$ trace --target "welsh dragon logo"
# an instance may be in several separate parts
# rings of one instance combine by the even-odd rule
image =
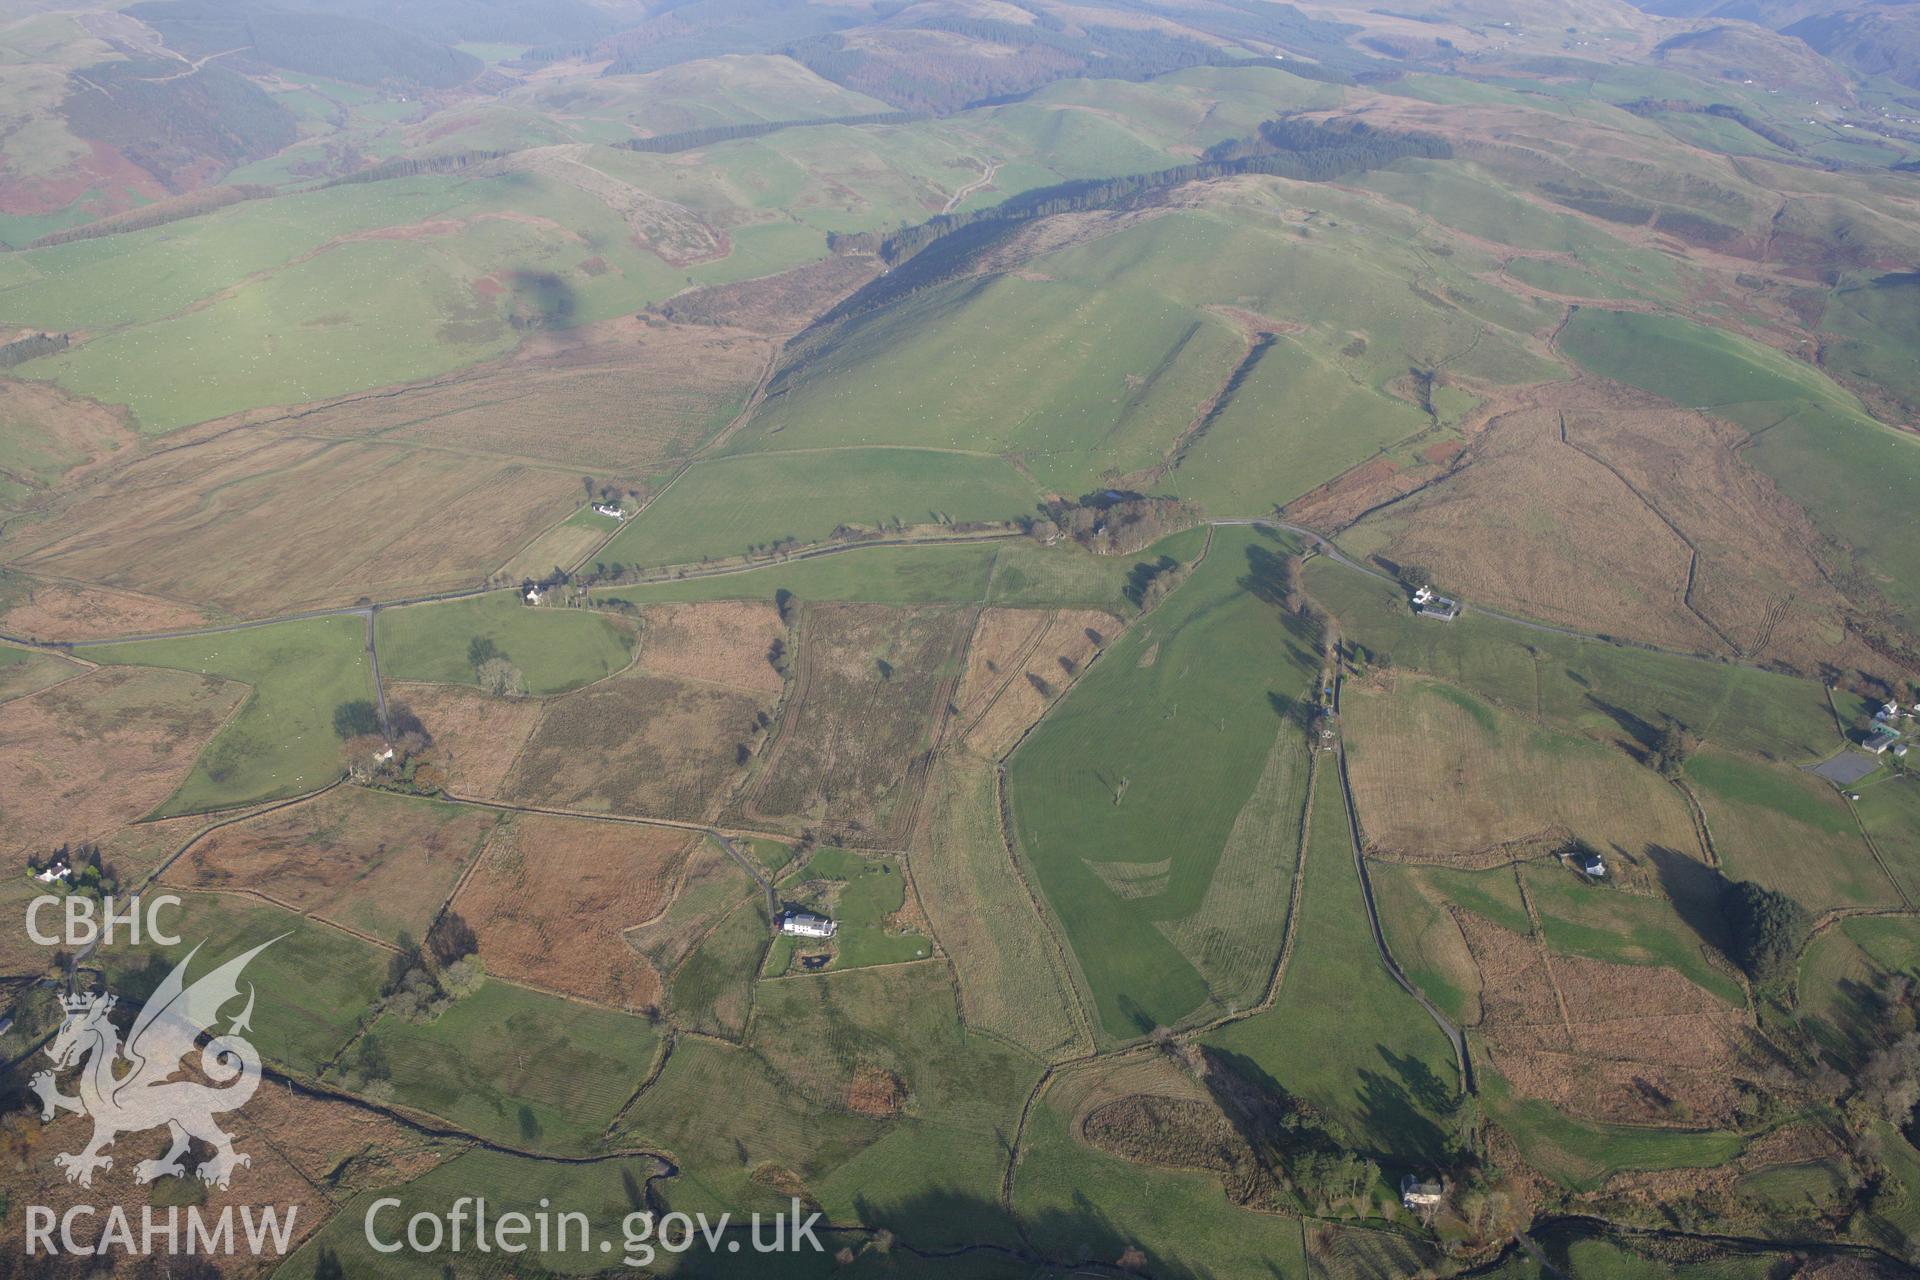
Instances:
[[[166,1127],[172,1144],[161,1159],[142,1160],[135,1168],[136,1181],[145,1184],[164,1176],[185,1176],[182,1159],[194,1139],[212,1146],[215,1154],[196,1171],[202,1181],[225,1189],[236,1166],[251,1166],[250,1156],[235,1151],[232,1138],[212,1118],[243,1106],[257,1090],[262,1066],[257,1051],[240,1033],[249,1030],[254,1004],[253,986],[248,985],[246,1005],[222,1035],[213,1033],[222,1008],[240,995],[239,977],[247,963],[278,938],[248,951],[187,985],[184,977],[198,946],[166,977],[138,1012],[124,1046],[109,1016],[117,1000],[107,993],[65,996],[65,1017],[48,1052],[57,1067],[37,1073],[29,1084],[42,1100],[42,1121],[51,1121],[62,1110],[90,1116],[95,1123],[91,1140],[81,1151],[54,1156],[69,1181],[90,1187],[95,1169],[112,1169],[112,1157],[102,1153],[119,1135]],[[200,1049],[199,1068],[210,1084],[175,1076],[203,1036],[210,1037]],[[57,1080],[58,1073],[78,1066],[77,1097],[61,1093]]]

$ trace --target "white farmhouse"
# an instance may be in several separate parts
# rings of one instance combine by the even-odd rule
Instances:
[[[1444,1187],[1438,1182],[1422,1181],[1410,1173],[1401,1180],[1401,1196],[1403,1207],[1412,1210],[1431,1209],[1441,1204],[1444,1197]]]
[[[829,918],[805,911],[789,911],[780,917],[780,932],[788,936],[823,939],[833,937],[837,930],[837,923]]]

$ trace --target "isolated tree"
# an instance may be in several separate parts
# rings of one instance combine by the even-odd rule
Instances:
[[[333,717],[333,726],[337,736],[344,740],[356,737],[379,734],[380,727],[377,709],[372,702],[365,700],[353,700],[336,705]]]
[[[507,656],[490,637],[475,636],[470,639],[468,651],[468,663],[476,669],[488,660],[498,657],[503,658]]]
[[[1661,775],[1670,779],[1679,777],[1696,744],[1693,736],[1682,723],[1668,714],[1655,740],[1651,762]]]
[[[387,994],[397,990],[411,973],[421,965],[422,953],[419,945],[409,931],[403,930],[396,937],[395,952],[390,958],[386,989]]]
[[[427,945],[437,963],[443,968],[449,967],[458,961],[478,951],[477,936],[461,915],[451,909],[437,919],[430,929],[427,938]]]
[[[500,696],[518,696],[526,693],[526,683],[521,670],[504,657],[492,657],[481,663],[476,670],[477,682],[484,691]]]
[[[1811,918],[1803,906],[1785,894],[1750,881],[1730,883],[1723,892],[1721,904],[1736,962],[1758,983],[1771,983],[1787,977],[1811,929]]]
[[[1435,580],[1431,570],[1425,566],[1415,563],[1401,564],[1398,571],[1398,581],[1409,591],[1416,590],[1423,586],[1431,586]]]
[[[1901,1127],[1906,1125],[1920,1101],[1920,1035],[1909,1033],[1869,1054],[1856,1079],[1858,1098],[1872,1113]]]

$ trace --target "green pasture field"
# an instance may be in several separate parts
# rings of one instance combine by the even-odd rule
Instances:
[[[1494,703],[1598,736],[1618,737],[1623,727],[1616,711],[1645,725],[1658,725],[1668,713],[1712,744],[1764,759],[1806,764],[1827,757],[1837,744],[1833,718],[1822,687],[1814,681],[1542,631],[1477,612],[1469,600],[1461,617],[1445,625],[1414,617],[1399,586],[1318,557],[1308,562],[1301,577],[1308,594],[1340,621],[1343,635],[1398,665],[1441,677]]]
[[[110,329],[156,321],[257,274],[278,269],[298,254],[330,239],[438,216],[463,201],[453,181],[433,178],[411,178],[376,184],[344,186],[264,201],[246,202],[164,226],[5,255],[0,261],[0,312],[10,322],[54,331]]]
[[[1894,1126],[1883,1121],[1874,1124],[1872,1131],[1880,1140],[1880,1162],[1890,1175],[1885,1186],[1890,1193],[1875,1196],[1863,1217],[1863,1226],[1888,1249],[1900,1247],[1920,1232],[1920,1151]]]
[[[1393,955],[1411,981],[1457,1025],[1470,1026],[1480,1021],[1481,983],[1478,970],[1447,905],[1460,904],[1515,931],[1526,932],[1530,926],[1510,871],[1503,869],[1482,874],[1371,859],[1369,873],[1383,930]]]
[[[7,645],[0,645],[0,700],[25,696],[70,677],[82,674],[84,669],[48,654]]]
[[[345,1275],[370,1280],[445,1280],[450,1269],[465,1280],[508,1280],[529,1275],[602,1276],[629,1256],[639,1268],[647,1256],[626,1244],[630,1216],[645,1209],[649,1190],[674,1212],[689,1195],[687,1174],[653,1180],[657,1163],[639,1154],[571,1163],[477,1149],[455,1154],[407,1184],[375,1187],[342,1202],[336,1215],[282,1264],[279,1275],[305,1277],[321,1266],[326,1253],[338,1259]],[[869,1232],[815,1227],[822,1248],[764,1254],[753,1251],[750,1225],[736,1211],[715,1253],[696,1237],[695,1248],[679,1256],[657,1249],[644,1274],[710,1280],[870,1280],[901,1275],[899,1256],[865,1247]],[[376,1199],[396,1197],[401,1204],[378,1211],[374,1221],[379,1240],[404,1239],[408,1218],[423,1211],[445,1220],[462,1197],[484,1198],[489,1225],[513,1211],[537,1221],[544,1205],[552,1233],[548,1248],[540,1249],[538,1232],[529,1233],[524,1254],[480,1254],[473,1246],[470,1224],[458,1254],[446,1246],[430,1252],[379,1253],[370,1246],[364,1225]],[[1007,1280],[1005,1254],[984,1253],[914,1260],[910,1274],[932,1280]],[[587,1248],[580,1248],[578,1221],[568,1222],[565,1248],[560,1247],[561,1212],[585,1214],[589,1224]],[[790,1213],[786,1200],[764,1205],[766,1215]],[[844,1245],[858,1257],[844,1265],[835,1256]],[[770,1242],[774,1228],[766,1221],[761,1230]],[[598,1249],[602,1239],[613,1243],[611,1254]]]
[[[332,616],[171,639],[76,646],[76,653],[102,664],[155,666],[221,676],[250,684],[253,688],[234,717],[203,752],[185,782],[154,816],[172,816],[231,807],[308,792],[336,779],[345,767],[332,717],[340,703],[374,700],[366,653],[364,620],[354,616]]]
[[[1606,961],[1671,968],[1733,1006],[1745,1008],[1746,995],[1730,964],[1719,955],[1719,936],[1703,937],[1687,917],[1709,922],[1717,917],[1717,903],[1711,900],[1689,900],[1687,915],[1666,897],[1631,893],[1608,884],[1590,884],[1568,867],[1545,861],[1525,864],[1520,870],[1539,915],[1546,945],[1552,950]],[[1669,892],[1684,896],[1693,885],[1661,885]],[[1720,932],[1716,926],[1705,925],[1714,936]]]
[[[878,1141],[809,1183],[832,1221],[877,1219],[901,1236],[934,1247],[955,1247],[973,1238],[1010,1244],[1014,1237],[994,1206],[1006,1163],[1004,1139],[1018,1128],[1020,1112],[1041,1074],[1041,1063],[998,1040],[970,1031],[960,1023],[949,974],[939,965],[915,965],[828,973],[811,980],[761,983],[752,1038],[759,1055],[782,1077],[791,1096],[827,1110],[849,1110],[854,1091],[870,1078],[897,1080],[901,1111]],[[872,1215],[855,1208],[864,1201],[873,1205]]]
[[[1447,1140],[1437,1118],[1461,1086],[1452,1050],[1442,1032],[1386,972],[1366,924],[1365,905],[1353,860],[1345,804],[1330,763],[1316,779],[1304,865],[1305,885],[1297,933],[1274,1007],[1206,1034],[1203,1043],[1242,1065],[1241,1075],[1276,1082],[1313,1105],[1348,1145],[1397,1163],[1430,1161],[1443,1155]]]
[[[1279,945],[1297,922],[1285,917],[1276,929],[1276,916],[1284,917],[1294,882],[1311,768],[1309,753],[1297,734],[1284,727],[1276,735],[1256,785],[1234,821],[1211,880],[1197,910],[1182,919],[1156,922],[1158,928],[1200,972],[1214,1001],[1229,1009],[1251,1009],[1263,999],[1274,975]]]
[[[1577,1276],[1584,1280],[1772,1280],[1783,1266],[1795,1266],[1788,1251],[1771,1252],[1745,1249],[1683,1260],[1654,1249],[1645,1254],[1633,1252],[1621,1239],[1603,1230],[1576,1232],[1547,1229],[1529,1233],[1555,1271],[1546,1271],[1523,1250],[1511,1251],[1499,1264],[1481,1273],[1488,1280],[1542,1280],[1554,1274]]]
[[[1822,329],[1832,336],[1823,355],[1826,365],[1841,374],[1873,383],[1900,398],[1907,406],[1920,406],[1920,371],[1915,370],[1911,352],[1920,347],[1920,277],[1910,273],[1883,275],[1837,288],[1822,320]]]
[[[1590,1123],[1574,1120],[1545,1102],[1517,1097],[1504,1079],[1486,1064],[1484,1052],[1475,1057],[1480,1094],[1488,1116],[1510,1135],[1532,1167],[1571,1191],[1592,1190],[1617,1171],[1716,1167],[1737,1156],[1745,1144],[1739,1134],[1717,1131],[1689,1131]]]
[[[1553,260],[1521,257],[1510,262],[1507,271],[1512,277],[1546,291],[1575,297],[1626,298],[1637,296],[1637,292],[1615,280],[1581,267]]]
[[[536,325],[564,327],[632,312],[694,281],[710,283],[773,273],[824,255],[823,237],[786,217],[769,214],[770,225],[733,228],[734,253],[682,274],[635,242],[616,210],[556,176],[520,170],[486,177],[423,177],[295,193],[241,204],[159,228],[10,255],[0,267],[0,317],[24,327],[89,333],[88,341],[22,366],[22,376],[52,378],[77,393],[130,407],[142,431],[159,432],[251,407],[296,403],[444,373],[506,351],[520,340],[508,315],[532,312]],[[486,276],[507,286],[498,299],[474,292]]]
[[[1920,616],[1920,542],[1909,535],[1909,497],[1920,487],[1920,440],[1872,421],[1852,397],[1816,371],[1751,342],[1674,317],[1584,309],[1573,316],[1561,336],[1560,347],[1589,370],[1667,397],[1683,407],[1703,406],[1757,434],[1743,455],[1761,469],[1823,529],[1850,545],[1884,593],[1910,619]]]
[[[934,128],[820,125],[702,147],[698,164],[688,164],[685,157],[598,147],[586,158],[594,167],[648,192],[701,213],[716,213],[749,230],[773,224],[805,231],[814,257],[825,255],[825,233],[883,229],[917,223],[927,218],[929,190],[952,192],[980,175],[977,155],[958,138]],[[684,274],[700,282],[709,282],[724,261],[694,267]],[[851,172],[860,175],[857,184],[844,181]]]
[[[1409,357],[1504,382],[1546,377],[1552,372],[1514,336],[1546,324],[1549,313],[1480,282],[1465,250],[1446,262],[1394,247],[1414,230],[1410,216],[1332,192],[1319,194],[1341,217],[1318,215],[1296,230],[1265,205],[1180,211],[1032,259],[1023,272],[950,282],[844,321],[813,339],[775,381],[770,398],[731,446],[735,452],[882,443],[1020,455],[1024,466],[1046,487],[1074,495],[1165,464],[1191,430],[1185,460],[1156,487],[1197,500],[1216,514],[1256,514],[1297,495],[1426,425],[1424,414],[1385,388],[1405,375]],[[1248,312],[1301,328],[1278,339],[1207,419],[1200,409],[1228,388],[1252,341],[1232,316]],[[1439,270],[1448,301],[1426,288],[1409,303],[1409,283]],[[1358,355],[1344,354],[1362,330],[1371,336]],[[1089,330],[1108,334],[1099,344],[1085,341]]]
[[[837,923],[832,960],[823,970],[847,969],[925,959],[932,954],[930,939],[915,931],[893,932],[888,922],[906,903],[906,880],[900,867],[890,858],[865,855],[837,848],[820,848],[802,868],[781,879],[778,886],[786,901],[797,902],[830,915]],[[765,966],[769,977],[792,971],[792,956],[799,942],[783,935],[776,939]]]
[[[884,1134],[886,1122],[820,1104],[799,1093],[758,1053],[705,1038],[680,1036],[658,1079],[641,1094],[609,1141],[616,1147],[641,1147],[670,1155],[681,1171],[666,1194],[671,1208],[685,1212],[777,1212],[788,1208],[788,1196],[755,1175],[760,1170],[785,1170],[810,1185],[848,1161]]]
[[[1260,356],[1165,486],[1219,514],[1254,515],[1288,503],[1386,447],[1425,430],[1430,421],[1416,406],[1357,384],[1335,352],[1282,337]]]
[[[1834,906],[1901,906],[1896,888],[1876,863],[1845,803],[1829,783],[1800,770],[1759,764],[1721,751],[1705,750],[1688,760],[1685,770],[1704,811],[1727,875],[1734,879],[1752,879],[1789,894],[1815,913]]]
[[[412,1182],[368,1190],[346,1202],[338,1213],[280,1268],[288,1275],[307,1276],[318,1266],[322,1249],[340,1258],[346,1275],[384,1280],[439,1280],[445,1268],[458,1264],[462,1273],[502,1280],[507,1270],[481,1272],[473,1266],[481,1258],[469,1248],[458,1255],[447,1249],[427,1254],[375,1252],[368,1241],[364,1223],[373,1201],[386,1195],[400,1198],[403,1206],[382,1211],[373,1219],[381,1239],[403,1238],[407,1219],[420,1211],[446,1215],[460,1197],[484,1197],[490,1218],[509,1212],[537,1213],[543,1199],[553,1211],[586,1213],[596,1234],[608,1233],[618,1246],[623,1218],[645,1205],[640,1193],[658,1166],[644,1155],[589,1162],[557,1162],[474,1148],[443,1161]],[[605,1268],[606,1256],[590,1245],[589,1249],[533,1249],[515,1262],[533,1259],[544,1268],[565,1275],[589,1275]]]
[[[752,837],[735,843],[744,844],[749,852],[771,873],[779,874],[790,866],[794,857],[794,847],[785,841],[758,837]]]
[[[1247,529],[1220,530],[1206,558],[1168,599],[1114,642],[1008,761],[1008,800],[1021,849],[1070,942],[1105,1036],[1124,1040],[1189,1017],[1212,999],[1202,974],[1156,927],[1198,912],[1218,869],[1236,815],[1254,792],[1276,735],[1303,703],[1320,666],[1315,641],[1297,622],[1241,584],[1251,577],[1269,579],[1293,544]],[[1274,944],[1284,923],[1285,899],[1283,894],[1269,904]],[[1198,758],[1209,762],[1200,776],[1189,767]]]
[[[624,940],[642,954],[663,974],[676,970],[715,926],[749,897],[758,897],[757,886],[711,838],[701,840],[691,851],[680,889],[656,919],[624,931]]]
[[[1051,1058],[1088,1048],[1081,1009],[1056,938],[1023,882],[1016,878],[1000,827],[993,764],[948,752],[936,761],[928,792],[929,816],[924,847],[917,845],[912,870],[930,926],[954,970],[962,1016],[969,1027],[992,1032],[1040,1056]]]
[[[1844,920],[1814,939],[1802,953],[1798,971],[1797,1019],[1823,1051],[1844,1069],[1853,1069],[1889,1036],[1882,999],[1889,981],[1899,977],[1920,977],[1920,928],[1912,920],[1895,917],[1862,917]]]
[[[1902,888],[1911,896],[1920,895],[1920,784],[1910,772],[1874,781],[1860,791],[1861,799],[1853,803],[1854,811],[1878,853]]]
[[[1294,1216],[1245,1210],[1226,1200],[1218,1177],[1197,1171],[1144,1167],[1090,1147],[1071,1131],[1070,1118],[1043,1097],[1029,1117],[1014,1186],[1013,1206],[1034,1246],[1059,1257],[1102,1263],[1132,1246],[1145,1253],[1150,1275],[1272,1276],[1275,1280],[1417,1274],[1434,1259],[1410,1238],[1391,1233],[1335,1227],[1324,1257],[1310,1257],[1301,1221]]]
[[[1735,1193],[1754,1200],[1773,1228],[1784,1228],[1826,1215],[1845,1206],[1853,1197],[1853,1188],[1845,1170],[1826,1159],[1765,1167],[1742,1175],[1734,1184]]]
[[[1042,495],[1002,459],[923,450],[846,448],[811,452],[761,454],[695,464],[618,534],[597,558],[615,564],[652,568],[738,556],[785,539],[807,544],[823,542],[842,524],[874,529],[935,523],[1006,521],[1033,513]]]
[[[477,991],[459,1000],[431,1023],[417,1024],[390,1014],[382,1017],[368,1034],[379,1041],[390,1063],[395,1101],[444,1118],[475,1133],[514,1147],[577,1154],[595,1150],[604,1130],[648,1074],[659,1040],[648,1020],[532,991],[489,977]]]
[[[1227,326],[1169,295],[1166,275],[1228,246],[1225,224],[1195,215],[1176,215],[1033,261],[1045,281],[1003,276],[944,285],[846,322],[775,382],[773,394],[733,446],[734,450],[882,443],[941,447],[996,454],[1018,451],[1041,484],[1076,496],[1096,487],[1104,470],[1129,471],[1155,464],[1192,418],[1195,405],[1227,379],[1243,348]],[[1108,335],[1097,344],[1086,340],[1091,331]]]
[[[624,626],[593,610],[528,606],[515,589],[455,601],[380,610],[376,626],[383,679],[474,685],[477,673],[469,660],[469,647],[475,639],[491,641],[524,676],[529,695],[542,696],[563,692],[604,678],[627,667],[631,659],[631,634]]]
[[[1199,527],[1167,538],[1135,556],[1097,556],[1070,544],[1046,548],[1026,538],[1001,538],[958,544],[880,547],[854,546],[842,551],[739,571],[638,586],[594,590],[592,598],[636,604],[731,599],[772,600],[783,589],[802,601],[892,604],[973,603],[1008,606],[1097,607],[1125,617],[1137,611],[1126,590],[1137,565],[1156,563],[1163,556],[1185,563],[1200,555],[1207,531]]]
[[[164,927],[181,938],[183,947],[113,945],[101,948],[95,955],[112,991],[130,1001],[142,1000],[191,949],[199,948],[186,977],[189,983],[257,945],[273,941],[244,969],[239,996],[221,1008],[223,1019],[239,1015],[245,1004],[247,986],[256,988],[251,1038],[264,1058],[297,1075],[313,1078],[355,1031],[374,1004],[387,970],[387,954],[346,933],[285,910],[231,895],[181,892],[182,909],[163,915]]]
[[[754,979],[767,955],[771,926],[762,897],[756,894],[734,908],[700,943],[673,974],[668,987],[669,1004],[676,1026],[737,1040],[745,1031],[754,1000]]]

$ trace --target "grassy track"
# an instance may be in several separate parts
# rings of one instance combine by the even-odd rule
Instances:
[[[1138,565],[1166,556],[1182,561],[1193,559],[1204,543],[1205,530],[1196,528],[1167,538],[1135,556],[1096,556],[1069,544],[1048,548],[1021,538],[945,545],[861,547],[765,567],[648,585],[595,591],[595,599],[619,599],[637,604],[725,599],[773,600],[782,589],[805,601],[867,602],[885,604],[951,603],[1100,608],[1124,616],[1136,611],[1128,592],[1129,579]]]
[[[751,548],[791,538],[805,544],[821,542],[843,523],[877,530],[894,525],[1007,520],[1032,513],[1040,497],[1037,488],[1000,459],[924,450],[847,448],[820,452],[764,454],[696,464],[621,532],[595,559],[648,569],[741,555]]]
[[[344,763],[332,719],[339,704],[373,699],[363,618],[335,616],[176,639],[82,646],[77,651],[92,662],[165,667],[221,676],[251,684],[252,693],[199,759],[185,782],[158,812],[160,816],[199,812],[303,793],[339,777]]]

